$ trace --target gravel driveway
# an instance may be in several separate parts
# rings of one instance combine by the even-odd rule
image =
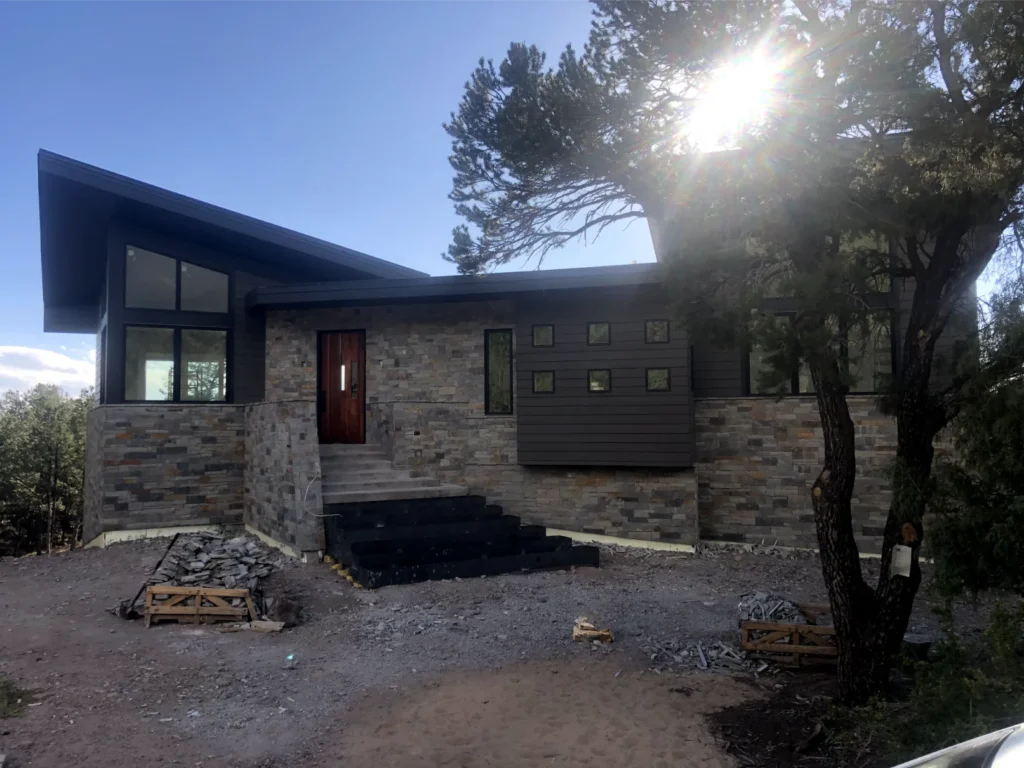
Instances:
[[[707,733],[703,713],[760,694],[749,682],[722,675],[651,667],[650,643],[735,640],[737,597],[746,590],[769,590],[802,600],[824,599],[817,558],[723,552],[713,556],[603,550],[603,567],[391,587],[372,592],[354,588],[323,565],[291,565],[269,577],[268,593],[297,595],[304,607],[304,623],[280,634],[220,633],[210,626],[161,625],[151,628],[114,618],[106,609],[134,593],[167,547],[164,540],[0,562],[0,674],[34,692],[35,700],[25,716],[0,721],[0,752],[8,755],[7,766],[257,766],[371,764],[394,766],[586,765],[599,758],[609,765],[668,766],[686,754],[688,765],[731,765]],[[615,632],[615,644],[599,647],[570,642],[574,617],[583,614]]]

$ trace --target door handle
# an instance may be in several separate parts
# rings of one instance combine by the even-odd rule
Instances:
[[[358,362],[354,360],[350,363],[351,369],[351,383],[350,387],[353,400],[358,397],[359,379]]]

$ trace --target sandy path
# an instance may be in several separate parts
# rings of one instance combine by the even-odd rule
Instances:
[[[342,746],[342,764],[401,768],[533,768],[540,766],[668,768],[674,766],[717,768],[734,764],[708,735],[703,714],[756,694],[748,685],[732,679],[697,675],[667,680],[642,671],[621,671],[613,658],[584,659],[567,663],[526,663],[498,671],[448,675],[414,691],[369,694],[349,720]]]

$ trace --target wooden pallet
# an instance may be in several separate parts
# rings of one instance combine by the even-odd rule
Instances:
[[[741,626],[741,649],[757,653],[784,654],[792,657],[792,661],[798,665],[807,657],[819,660],[831,660],[838,656],[834,627],[809,624],[796,624],[754,621],[742,621]]]
[[[175,621],[183,623],[211,623],[221,621],[258,621],[250,590],[207,587],[188,587],[164,585],[147,586],[145,602],[145,626],[149,627],[152,621]],[[244,599],[245,606],[234,606],[229,603],[230,599]]]

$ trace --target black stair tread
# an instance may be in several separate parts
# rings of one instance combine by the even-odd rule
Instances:
[[[503,517],[493,521],[480,521],[440,526],[421,526],[399,529],[384,529],[386,533],[375,539],[367,539],[356,541],[347,538],[341,542],[341,548],[355,556],[396,551],[422,550],[506,540],[528,540],[544,537],[543,528],[539,534],[532,528],[521,528],[516,517]],[[427,535],[420,535],[419,528],[430,528],[434,531]],[[390,535],[399,531],[404,532],[401,537]]]
[[[428,504],[430,500],[422,499],[411,505],[406,500],[383,506],[381,502],[374,502],[373,506],[352,504],[348,505],[329,505],[325,511],[325,524],[339,531],[385,527],[400,527],[424,524],[495,519],[503,514],[500,506],[477,504]],[[356,509],[344,509],[352,506]]]
[[[501,516],[479,520],[464,520],[448,522],[434,522],[403,526],[381,526],[369,528],[345,528],[342,532],[342,538],[347,545],[364,542],[454,538],[488,532],[514,532],[520,528],[519,518],[514,516]]]
[[[415,546],[407,550],[372,553],[352,553],[352,564],[358,568],[382,569],[423,564],[496,558],[523,553],[541,552],[567,548],[571,546],[571,540],[564,537],[521,538],[517,536],[507,536],[488,541],[465,541],[451,540],[442,542],[437,547]]]
[[[599,550],[592,546],[572,546],[552,551],[523,553],[499,557],[438,563],[432,563],[383,569],[377,569],[355,566],[350,571],[354,579],[365,587],[371,588],[430,580],[472,577],[543,568],[562,568],[575,565],[599,566]]]

